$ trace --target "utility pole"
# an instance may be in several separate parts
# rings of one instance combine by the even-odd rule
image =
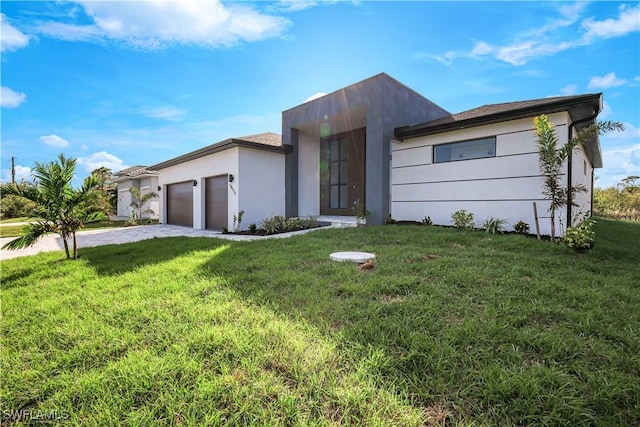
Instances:
[[[15,157],[12,156],[11,159],[11,168],[12,184],[16,185],[15,184]]]

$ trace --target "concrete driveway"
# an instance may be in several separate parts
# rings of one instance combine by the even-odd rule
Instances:
[[[77,232],[77,239],[79,251],[83,248],[112,244],[130,243],[157,237],[213,237],[237,241],[243,241],[260,240],[270,238],[285,238],[317,230],[318,228],[267,236],[256,236],[224,234],[218,231],[192,229],[192,228],[170,225],[156,224],[117,228],[89,230]],[[62,239],[56,234],[51,234],[43,237],[34,246],[18,250],[0,250],[0,261],[44,252],[64,250]],[[13,240],[17,237],[0,238],[0,247]]]
[[[128,243],[159,237],[176,237],[180,236],[195,237],[222,237],[220,232],[205,230],[198,230],[190,228],[177,226],[155,224],[157,225],[145,225],[119,228],[88,230],[77,232],[77,240],[79,249],[104,245]],[[43,237],[34,246],[18,250],[0,250],[0,259],[4,260],[23,256],[32,255],[42,252],[64,250],[62,239],[56,234],[51,234]],[[4,245],[16,237],[0,238],[0,247]]]

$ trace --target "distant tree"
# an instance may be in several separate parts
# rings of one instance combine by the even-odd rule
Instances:
[[[587,190],[581,185],[563,187],[561,183],[562,167],[572,152],[592,137],[606,132],[624,130],[624,126],[617,122],[598,122],[582,130],[578,134],[565,144],[559,146],[559,140],[555,133],[555,127],[545,114],[534,118],[534,124],[539,156],[539,166],[543,179],[543,193],[550,202],[551,240],[555,241],[555,215],[557,210],[569,204],[574,198],[575,193]]]
[[[158,197],[158,194],[154,192],[147,193],[142,197],[139,188],[131,186],[129,190],[132,196],[132,200],[130,206],[134,209],[132,212],[130,222],[132,224],[137,224],[137,221],[141,219],[143,214],[149,214],[154,215],[155,213],[151,208],[144,209],[144,206],[152,199]]]
[[[91,175],[95,176],[97,180],[97,185],[96,187],[100,195],[100,203],[104,212],[109,213],[114,212],[116,208],[116,196],[117,192],[116,185],[113,181],[113,175],[111,169],[103,166],[92,171]]]
[[[84,227],[86,223],[101,220],[107,218],[99,207],[98,194],[95,188],[98,184],[96,177],[92,175],[86,178],[79,189],[75,189],[70,185],[75,172],[76,160],[60,154],[57,160],[43,164],[36,162],[32,173],[36,181],[36,185],[23,187],[12,184],[6,184],[2,186],[2,192],[23,198],[32,201],[35,205],[34,214],[36,218],[35,222],[25,227],[25,235],[11,241],[2,247],[14,250],[33,245],[41,237],[50,232],[58,233],[62,238],[67,259],[77,259],[77,247],[76,232]],[[73,245],[73,255],[70,254],[68,242],[71,238]]]
[[[2,192],[0,195],[0,217],[4,219],[9,218],[25,217],[32,216],[32,213],[35,208],[35,204],[32,202],[23,198]],[[23,180],[15,184],[20,187],[34,186],[32,183]]]
[[[631,175],[623,179],[622,179],[618,186],[622,187],[622,190],[627,192],[634,193],[640,191],[640,183],[636,182],[640,180],[640,176]]]

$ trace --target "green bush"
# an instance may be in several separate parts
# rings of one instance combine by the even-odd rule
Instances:
[[[491,217],[484,220],[482,227],[485,231],[485,232],[493,234],[501,233],[505,231],[504,225],[508,222],[504,219],[502,219]]]
[[[301,218],[294,217],[286,220],[284,224],[284,231],[289,232],[301,230],[305,228],[303,222]]]
[[[285,223],[286,221],[284,217],[278,215],[272,216],[274,217],[264,219],[261,224],[261,228],[265,231],[267,235],[279,233],[285,231]]]
[[[521,220],[514,225],[514,230],[519,234],[529,234],[530,230],[530,228],[529,224]]]
[[[566,231],[562,239],[563,244],[567,247],[577,252],[581,252],[586,251],[592,248],[594,243],[595,235],[593,228],[597,221],[591,217],[585,219],[579,224],[577,226],[569,227]]]
[[[451,219],[453,224],[455,228],[462,229],[466,229],[470,230],[474,228],[474,218],[473,213],[467,211],[463,209],[455,212],[451,215]]]
[[[429,226],[433,225],[432,218],[431,220],[430,216],[425,216],[422,221],[422,224],[425,225]]]
[[[308,217],[302,218],[302,220],[303,228],[307,229],[311,228],[315,228],[319,226],[318,218],[319,217],[311,215],[306,216]]]
[[[36,204],[28,200],[21,197],[10,195],[3,195],[3,196],[0,202],[0,216],[2,219],[23,217],[29,217],[33,215],[33,212],[36,207]]]

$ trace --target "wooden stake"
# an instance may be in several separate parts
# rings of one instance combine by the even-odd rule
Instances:
[[[539,228],[539,220],[536,202],[533,202],[533,208],[534,212],[535,224],[537,239],[540,240],[541,240],[541,238]]]

